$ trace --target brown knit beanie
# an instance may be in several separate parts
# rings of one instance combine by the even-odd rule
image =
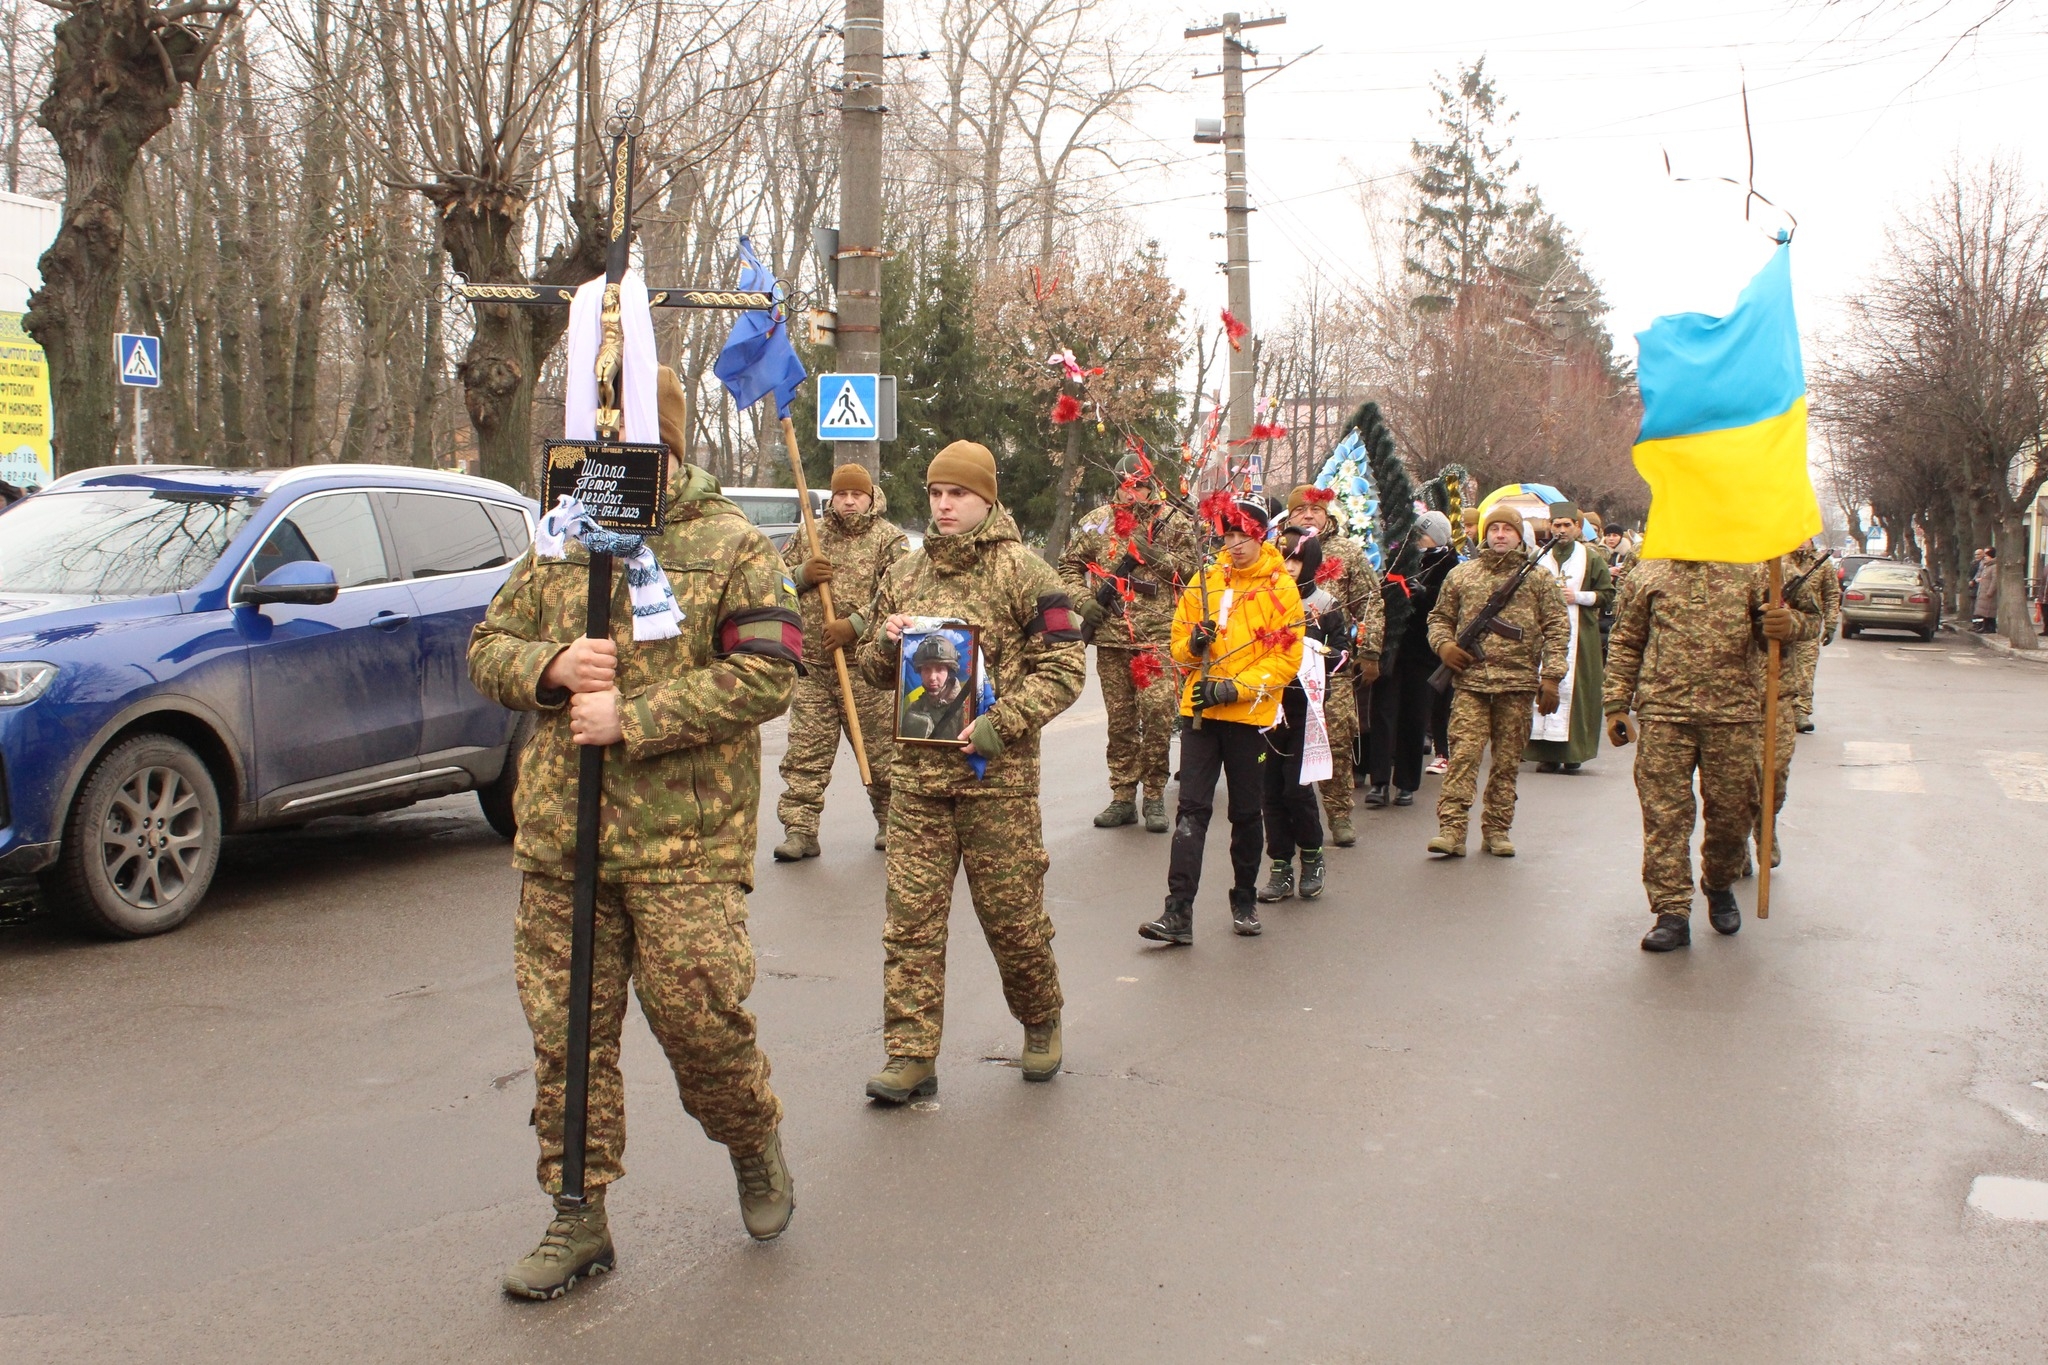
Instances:
[[[1298,512],[1312,499],[1323,506],[1326,511],[1334,513],[1334,505],[1335,495],[1328,490],[1318,488],[1312,484],[1302,484],[1293,488],[1288,495],[1286,509],[1289,517]]]
[[[835,494],[844,491],[852,491],[872,497],[874,490],[872,479],[863,465],[853,462],[835,466],[830,483],[830,491]]]
[[[943,448],[933,459],[927,469],[926,484],[945,483],[960,486],[978,494],[993,506],[998,500],[997,472],[992,454],[985,446],[967,441],[956,441]]]
[[[686,445],[687,402],[683,387],[674,370],[666,365],[658,368],[657,383],[659,430],[662,441],[678,460],[687,460]]]
[[[1514,528],[1518,535],[1523,531],[1524,519],[1520,511],[1516,508],[1503,501],[1494,505],[1482,516],[1479,534],[1483,540],[1487,527],[1496,522],[1506,523]]]

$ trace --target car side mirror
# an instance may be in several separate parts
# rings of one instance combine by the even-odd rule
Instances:
[[[338,594],[338,582],[331,566],[317,561],[301,560],[282,565],[257,583],[244,583],[236,594],[236,603],[261,606],[267,604],[320,605],[333,602]]]

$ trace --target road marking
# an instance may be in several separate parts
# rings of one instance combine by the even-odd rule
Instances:
[[[1843,748],[1842,766],[1847,770],[1847,783],[1852,789],[1877,792],[1924,793],[1925,785],[1914,763],[1910,744],[1868,741],[1845,741]]]
[[[2000,1219],[2031,1222],[2048,1222],[2048,1183],[2002,1176],[1980,1175],[1973,1180],[1967,1202],[1969,1206]]]
[[[1979,751],[1987,768],[2009,799],[2038,803],[2048,803],[2048,755],[2025,752]]]
[[[1950,661],[1958,665],[1971,666],[1983,666],[1984,662],[1982,658],[1973,655],[1957,654],[1950,654]]]

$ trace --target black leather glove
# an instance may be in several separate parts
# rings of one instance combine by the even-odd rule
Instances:
[[[1197,657],[1205,655],[1217,638],[1217,627],[1214,621],[1203,621],[1192,627],[1189,633],[1189,649]]]
[[[1198,684],[1198,705],[1204,709],[1229,705],[1237,701],[1239,697],[1239,689],[1233,680],[1222,678],[1212,678]]]

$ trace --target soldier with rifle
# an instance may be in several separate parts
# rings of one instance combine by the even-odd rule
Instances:
[[[1135,824],[1142,814],[1148,832],[1168,832],[1165,798],[1171,736],[1177,719],[1175,674],[1169,663],[1172,621],[1181,585],[1192,577],[1201,554],[1190,519],[1166,505],[1157,473],[1146,458],[1133,451],[1118,464],[1119,487],[1112,501],[1083,517],[1059,562],[1058,572],[1074,600],[1086,636],[1095,646],[1098,677],[1107,713],[1107,757],[1113,800],[1093,821],[1099,829]]]
[[[1481,554],[1449,571],[1430,616],[1429,642],[1444,665],[1430,681],[1440,690],[1456,678],[1449,724],[1450,756],[1438,806],[1439,833],[1427,844],[1430,853],[1446,857],[1465,857],[1469,811],[1475,796],[1481,753],[1490,745],[1493,752],[1481,818],[1483,851],[1498,857],[1516,856],[1509,834],[1514,815],[1518,770],[1527,741],[1532,703],[1543,716],[1556,711],[1571,637],[1566,605],[1554,578],[1532,571],[1536,562],[1523,551],[1521,513],[1501,502],[1481,518]]]

